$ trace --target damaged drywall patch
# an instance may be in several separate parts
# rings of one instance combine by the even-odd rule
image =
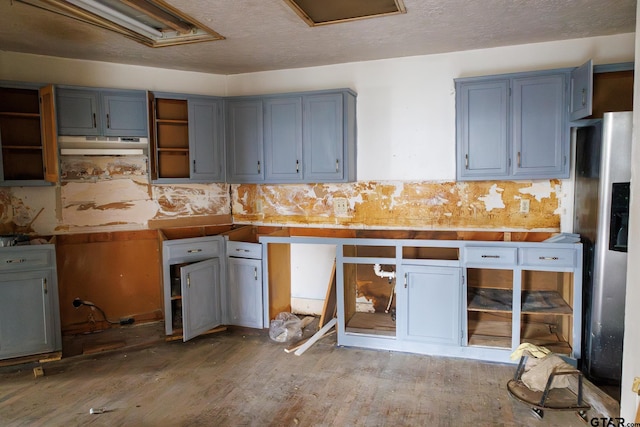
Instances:
[[[114,179],[136,177],[147,177],[148,161],[146,156],[128,156],[124,157],[112,156],[62,156],[60,162],[60,173],[62,181],[85,180],[99,180]]]
[[[234,222],[288,225],[315,225],[381,228],[442,229],[469,229],[560,230],[560,217],[556,212],[559,203],[555,193],[561,190],[560,182],[553,180],[549,182],[463,182],[362,182],[342,184],[324,184],[266,185],[244,184],[231,186]],[[333,200],[338,197],[347,199],[349,209],[346,215],[335,215]],[[529,214],[520,213],[519,200],[524,197],[531,198],[533,202]]]
[[[125,179],[91,182],[72,182],[64,183],[61,188],[62,225],[85,227],[90,226],[102,226],[110,224],[145,224],[149,218],[153,218],[157,211],[157,206],[149,197],[145,187],[137,185],[133,180]]]
[[[502,197],[502,193],[505,191],[496,184],[493,184],[490,188],[488,194],[477,198],[484,203],[486,211],[489,212],[495,209],[503,209],[506,207],[504,203]]]
[[[183,185],[152,185],[153,200],[157,203],[158,210],[155,219],[181,216],[230,214],[229,188],[227,184],[185,184]]]

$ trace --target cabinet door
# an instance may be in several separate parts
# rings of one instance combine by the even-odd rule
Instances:
[[[265,181],[270,182],[292,182],[301,181],[303,172],[302,167],[302,97],[292,97],[290,98],[283,98],[265,99],[264,104],[265,111],[264,136],[265,162]]]
[[[59,173],[58,168],[58,157],[57,134],[55,115],[55,103],[53,86],[50,85],[40,89],[40,107],[41,127],[44,171],[44,179],[49,182],[53,183],[57,182]]]
[[[226,132],[227,154],[227,178],[230,183],[240,183],[244,182],[253,183],[262,182],[264,178],[263,145],[263,122],[262,99],[254,100],[232,100],[227,102]]]
[[[406,266],[404,269],[407,289],[406,338],[412,340],[455,345],[460,345],[461,337],[461,307],[463,302],[461,298],[461,268],[422,266]]]
[[[0,358],[16,357],[33,354],[55,351],[54,323],[52,307],[52,296],[49,289],[51,281],[51,274],[48,270],[7,274],[0,274]]]
[[[189,155],[191,162],[191,169],[190,176],[192,180],[201,180],[211,182],[220,182],[224,180],[223,168],[223,157],[221,127],[221,117],[220,102],[216,100],[190,99],[188,103],[189,125]]]
[[[220,283],[220,267],[219,258],[212,258],[203,261],[185,266],[181,268],[181,277],[183,332],[183,340],[187,341],[221,324]]]
[[[56,91],[56,99],[58,131],[60,135],[96,136],[100,134],[99,119],[99,93],[96,91],[59,88]]]
[[[228,289],[227,287],[228,298],[229,323],[233,325],[256,328],[263,328],[262,319],[263,308],[262,293],[262,261],[254,259],[228,258]]]
[[[519,178],[567,178],[569,173],[567,157],[569,141],[568,129],[566,125],[565,95],[566,91],[566,73],[548,75],[525,77],[513,79],[512,90],[512,111],[513,175]]]
[[[576,120],[587,117],[592,115],[593,81],[593,61],[590,60],[581,66],[573,70],[570,77],[571,82],[570,89],[570,120]]]
[[[344,154],[344,135],[343,94],[321,94],[304,96],[303,130],[304,178],[305,182],[316,182],[339,181],[343,180],[345,175]]]
[[[102,94],[104,129],[104,135],[108,136],[129,137],[148,137],[146,96],[144,92],[134,91],[129,92],[105,92]]]
[[[457,108],[456,126],[457,132],[457,179],[462,180],[499,179],[507,177],[509,173],[508,119],[509,115],[509,80],[504,78],[499,80],[485,80],[460,83],[456,84]]]

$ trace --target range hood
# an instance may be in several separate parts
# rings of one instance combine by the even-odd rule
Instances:
[[[142,137],[107,137],[85,136],[58,136],[58,143],[61,155],[145,155],[148,149],[148,138]]]

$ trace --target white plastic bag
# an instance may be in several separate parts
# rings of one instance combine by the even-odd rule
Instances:
[[[295,339],[300,339],[302,335],[301,321],[298,317],[291,313],[283,312],[277,315],[275,319],[270,322],[269,335],[271,339],[277,342],[286,342]]]

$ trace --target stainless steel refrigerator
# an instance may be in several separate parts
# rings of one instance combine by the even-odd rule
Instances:
[[[581,367],[583,372],[596,383],[619,384],[621,380],[626,282],[627,250],[627,239],[631,169],[631,150],[632,112],[604,113],[604,119],[590,122],[588,126],[576,128],[575,133],[576,152],[575,175],[575,208],[574,233],[579,233],[584,246],[583,311],[583,343]]]

